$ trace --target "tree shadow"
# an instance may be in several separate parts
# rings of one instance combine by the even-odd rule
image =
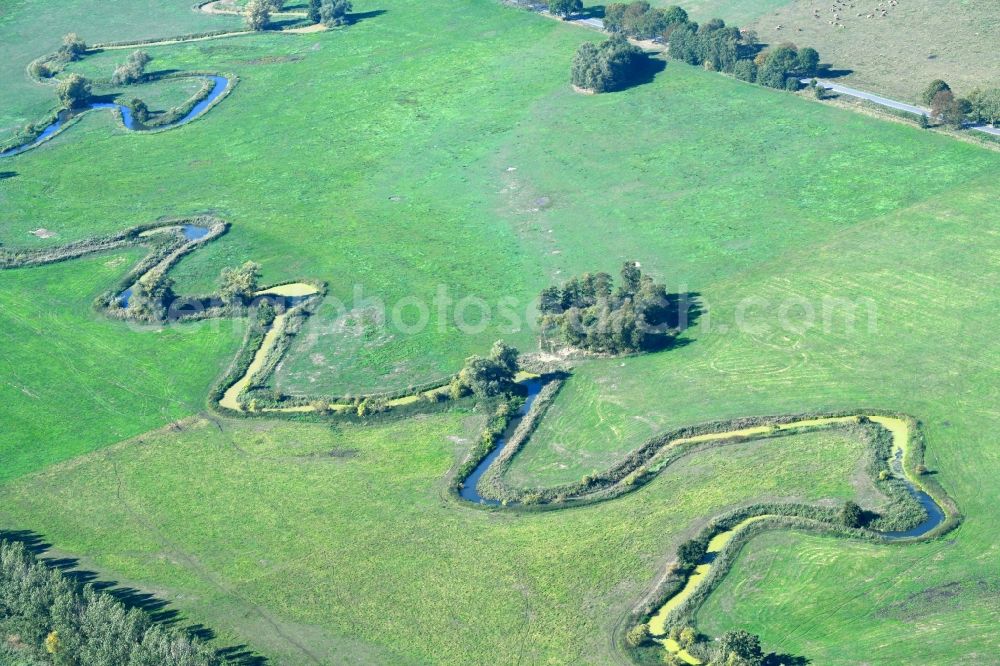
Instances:
[[[266,32],[278,32],[290,27],[302,27],[303,18],[294,16],[293,17],[283,18],[271,18],[268,22],[263,31]]]
[[[770,653],[764,659],[763,666],[806,666],[812,662],[807,657],[788,654]]]
[[[844,77],[854,73],[854,70],[850,69],[834,69],[831,63],[821,63],[817,69],[817,73],[820,78],[828,79],[832,79]]]
[[[368,19],[375,18],[388,12],[384,9],[378,9],[364,12],[348,13],[346,16],[348,23],[352,24],[360,22]]]
[[[16,177],[18,172],[10,171],[0,171],[0,180],[3,180]]]
[[[130,586],[120,586],[117,581],[100,579],[96,572],[78,568],[79,559],[71,557],[43,557],[52,547],[39,533],[29,530],[0,530],[0,540],[20,543],[42,563],[51,569],[55,570],[78,586],[90,585],[95,591],[110,595],[128,608],[141,610],[156,624],[176,627],[193,637],[206,641],[216,637],[216,632],[202,624],[178,626],[182,618],[178,610],[169,608],[169,602],[149,593]],[[226,663],[244,666],[265,666],[268,662],[267,658],[256,653],[245,644],[216,648],[216,655]]]
[[[649,56],[649,54],[645,54],[645,57],[640,60],[630,74],[627,80],[623,81],[621,85],[617,86],[608,92],[617,92],[647,84],[652,82],[658,74],[666,69],[667,65],[666,61],[660,58],[654,58]]]
[[[700,292],[690,291],[668,294],[666,298],[664,322],[677,331],[682,332],[696,323],[704,311]]]
[[[606,7],[603,5],[592,5],[585,8],[579,12],[575,13],[571,18],[576,19],[583,19],[598,18],[603,19],[605,15],[605,11]]]

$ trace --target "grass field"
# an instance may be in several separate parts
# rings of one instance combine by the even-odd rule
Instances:
[[[593,508],[534,515],[495,514],[445,500],[445,475],[476,433],[482,419],[455,412],[387,426],[338,427],[259,422],[191,420],[18,480],[0,489],[0,521],[11,527],[45,526],[45,537],[69,553],[85,555],[82,565],[128,585],[141,584],[182,612],[220,632],[220,643],[248,643],[282,663],[370,663],[608,663],[612,627],[653,581],[665,557],[702,517],[736,503],[762,497],[817,499],[854,497],[853,479],[861,457],[861,444],[833,431],[744,444],[690,456],[635,495]],[[860,492],[872,493],[870,482],[861,482]]]
[[[781,533],[754,542],[698,620],[712,635],[737,624],[763,635],[766,648],[805,655],[817,663],[862,663],[879,647],[880,663],[946,663],[975,651],[977,663],[996,663],[998,608],[989,599],[1000,557],[992,542],[997,486],[997,301],[1000,273],[995,153],[671,63],[652,83],[613,95],[577,96],[567,86],[568,60],[590,32],[481,0],[427,12],[428,3],[396,0],[355,8],[387,12],[325,35],[257,35],[150,49],[157,68],[234,72],[241,82],[221,104],[190,126],[149,137],[125,132],[105,113],[92,113],[44,147],[0,164],[0,242],[19,248],[62,243],[169,216],[211,211],[233,223],[232,231],[184,260],[174,273],[181,293],[208,291],[222,267],[251,259],[262,262],[265,282],[326,279],[332,294],[278,371],[278,387],[291,392],[352,392],[397,387],[447,374],[499,336],[531,350],[533,331],[510,332],[498,316],[481,332],[466,335],[431,306],[427,328],[407,335],[354,302],[355,286],[391,305],[408,296],[429,304],[442,285],[453,299],[511,297],[523,313],[540,288],[582,270],[610,270],[633,258],[675,290],[699,292],[706,312],[686,334],[690,344],[653,356],[581,363],[510,472],[516,482],[549,485],[601,469],[663,428],[738,416],[871,407],[898,409],[922,419],[929,439],[928,462],[968,519],[947,541],[890,549]],[[0,274],[0,457],[0,525],[32,529],[104,575],[160,593],[227,641],[248,642],[282,663],[302,663],[301,643],[322,662],[606,662],[614,623],[647,591],[680,539],[724,508],[761,497],[848,497],[857,455],[850,443],[811,440],[792,455],[763,447],[690,459],[634,495],[597,507],[536,516],[490,515],[442,499],[445,475],[474,433],[475,422],[460,412],[365,427],[194,421],[93,452],[202,410],[208,388],[233,357],[242,331],[238,323],[187,325],[151,332],[96,318],[89,305],[138,255],[125,253]],[[90,41],[217,28],[225,18],[199,16],[185,3],[160,3],[151,22],[102,33],[93,4],[79,0],[51,28],[56,35],[74,28]],[[32,117],[52,104],[20,90],[23,64],[50,47],[43,36],[2,42],[22,64],[0,71],[0,89],[16,102],[1,112]],[[821,325],[824,296],[859,304],[857,325]],[[20,34],[45,3],[25,1],[4,13],[0,34]],[[336,298],[368,323],[346,333],[332,303]],[[105,72],[124,54],[99,54],[77,66]],[[910,603],[957,582],[949,603]],[[920,633],[896,634],[919,612]],[[819,323],[802,330],[804,308],[812,307]],[[356,450],[356,457],[310,456],[335,449]],[[58,234],[47,240],[28,234],[42,225]]]
[[[49,3],[36,0],[6,0],[0,7],[0,31],[6,37],[0,44],[0,99],[5,100],[0,110],[0,142],[5,141],[20,127],[44,117],[56,106],[51,87],[37,85],[25,75],[25,67],[30,61],[57,48],[66,33],[75,32],[89,43],[158,37],[238,27],[241,22],[238,17],[212,16],[191,10],[193,3],[186,0],[110,0],[101,3],[83,2]]]
[[[203,408],[208,387],[228,364],[242,337],[242,324],[211,322],[180,328],[143,328],[110,321],[90,310],[93,298],[120,277],[142,253],[131,252],[111,254],[51,266],[42,270],[24,269],[0,272],[0,343],[5,351],[0,358],[0,459],[0,482],[145,431]]]
[[[961,96],[978,87],[987,88],[999,86],[1000,55],[994,45],[1000,40],[1000,7],[992,0],[952,0],[945,2],[930,0],[899,0],[895,6],[875,0],[838,5],[831,0],[695,0],[677,3],[672,0],[659,0],[658,5],[681,4],[697,22],[720,16],[729,24],[754,29],[763,43],[793,42],[799,46],[813,46],[836,70],[851,70],[852,74],[837,80],[848,85],[881,93],[914,104],[931,80],[946,79]]]

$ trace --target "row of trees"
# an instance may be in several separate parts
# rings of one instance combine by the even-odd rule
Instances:
[[[648,58],[642,50],[628,42],[624,37],[616,35],[598,45],[588,42],[583,43],[578,49],[573,59],[571,69],[571,82],[579,88],[599,93],[613,91],[627,86],[646,65]]]
[[[677,6],[672,6],[665,8],[652,8],[650,4],[642,0],[629,3],[612,3],[606,7],[603,20],[604,28],[609,32],[639,39],[651,39],[662,36],[674,26],[688,23],[689,19],[685,10]]]
[[[220,664],[221,660],[207,646],[180,630],[152,623],[148,615],[140,610],[127,608],[108,594],[96,592],[91,586],[81,588],[59,571],[49,568],[35,558],[21,542],[0,541],[0,664],[57,664],[63,666],[81,666],[87,664],[114,666],[204,666]]]
[[[714,19],[701,25],[689,22],[674,26],[668,35],[670,56],[693,65],[701,65],[710,70],[730,73],[739,79],[778,89],[799,90],[801,78],[816,76],[820,67],[820,57],[818,52],[810,47],[798,48],[795,44],[786,43],[771,49],[760,49],[755,33],[726,25],[722,19]]]
[[[618,288],[614,290],[613,279],[606,273],[588,273],[578,278],[572,278],[560,287],[549,287],[542,291],[540,297],[540,323],[546,336],[554,335],[568,345],[598,352],[611,353],[624,353],[655,350],[663,347],[675,334],[669,324],[670,303],[665,286],[642,274],[638,262],[625,262],[620,274],[621,280]]]
[[[922,102],[930,107],[931,118],[955,128],[962,128],[967,122],[979,123],[1000,124],[1000,88],[993,88],[984,90],[976,89],[966,97],[958,97],[946,82],[940,79],[931,82],[922,95]],[[928,125],[926,118],[922,124]]]

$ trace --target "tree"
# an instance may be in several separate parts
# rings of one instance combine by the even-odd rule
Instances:
[[[307,11],[307,19],[313,23],[321,23],[321,0],[309,0],[309,3]]]
[[[757,82],[768,87],[782,89],[786,88],[786,80],[790,72],[794,72],[798,65],[798,56],[795,50],[788,46],[779,46],[771,51],[758,71]]]
[[[68,76],[59,83],[57,87],[57,94],[64,107],[68,109],[77,108],[84,105],[89,101],[91,94],[91,86],[89,81],[78,74],[74,73]]]
[[[583,10],[583,5],[582,0],[549,0],[548,7],[549,11],[554,15],[562,17],[565,20],[574,13]]]
[[[320,10],[320,14],[321,22],[328,27],[332,27],[346,24],[348,21],[348,14],[353,8],[350,0],[323,0]]]
[[[57,52],[60,59],[66,61],[73,61],[78,60],[84,56],[87,50],[86,43],[75,33],[67,33],[63,38],[62,44]]]
[[[272,13],[277,13],[282,11],[284,7],[285,0],[268,0],[269,7]]]
[[[736,62],[733,71],[734,78],[752,83],[755,82],[757,73],[757,68],[753,61],[748,59],[741,59]]]
[[[931,82],[922,95],[922,101],[926,104],[931,105],[938,94],[942,92],[951,92],[951,87],[944,81],[939,79]]]
[[[238,268],[223,268],[220,277],[220,294],[223,301],[230,305],[235,304],[240,305],[245,303],[252,298],[258,287],[258,282],[260,275],[260,265],[254,262],[248,261]]]
[[[679,6],[674,5],[666,8],[663,12],[663,17],[667,24],[680,24],[687,23],[689,19],[687,12]]]
[[[840,519],[843,525],[850,528],[858,528],[862,527],[864,520],[864,513],[859,505],[852,501],[847,501],[842,508],[840,514]]]
[[[969,97],[972,108],[972,116],[978,122],[1000,125],[1000,88],[992,88],[984,91],[978,90],[974,91]]]
[[[939,119],[946,124],[957,129],[962,127],[967,119],[968,112],[971,111],[971,103],[967,100],[959,98],[955,98],[952,92],[950,90],[937,93],[934,98],[931,107],[931,115]]]
[[[810,77],[815,76],[818,70],[820,58],[819,54],[814,48],[808,47],[804,47],[798,51],[797,58],[798,75],[805,77]]]
[[[635,294],[639,289],[642,275],[638,262],[632,261],[625,261],[620,272],[621,282],[619,289],[619,293],[623,296],[627,296]]]
[[[270,18],[271,7],[268,0],[250,0],[245,7],[245,24],[248,30],[261,31],[267,28]]]
[[[148,107],[144,101],[138,98],[133,98],[127,102],[126,105],[130,110],[134,120],[143,125],[149,118],[149,111]]]
[[[691,648],[698,639],[698,632],[692,626],[686,626],[679,632],[678,643],[685,648]]]
[[[930,127],[930,122],[928,117],[926,113],[921,114],[918,120],[918,125],[920,128],[927,129]]]
[[[490,356],[485,358],[477,355],[467,358],[464,366],[460,372],[458,378],[459,385],[470,391],[480,398],[486,398],[510,392],[513,388],[515,375],[518,369],[517,350],[507,345],[501,341],[497,341],[493,346]],[[457,392],[462,393],[460,388]]]
[[[490,359],[497,363],[503,370],[512,376],[517,373],[519,366],[519,353],[517,349],[509,345],[501,340],[497,340],[491,348]]]
[[[151,61],[151,57],[144,51],[138,50],[130,54],[125,63],[116,68],[110,82],[114,85],[128,85],[139,81],[143,76],[146,65]]]
[[[58,631],[53,630],[46,636],[44,644],[46,652],[49,654],[55,655],[59,653],[61,649],[61,644],[59,638]]]
[[[599,45],[587,42],[580,46],[574,57],[571,69],[571,80],[575,86],[598,93],[607,92],[624,87],[644,64],[646,57],[642,50],[631,44],[622,36],[616,35]]]
[[[719,650],[726,661],[722,663],[732,663],[749,666],[761,666],[764,656],[760,644],[759,637],[744,630],[731,630],[723,634],[719,640]]]
[[[697,565],[705,554],[706,550],[706,544],[698,540],[690,540],[681,544],[677,553],[679,562],[682,567],[693,567]]]

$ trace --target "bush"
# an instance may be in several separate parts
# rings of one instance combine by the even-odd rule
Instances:
[[[627,632],[625,640],[627,646],[633,648],[638,647],[650,641],[651,637],[649,626],[646,622],[635,626]]]
[[[35,60],[29,66],[29,75],[37,79],[43,79],[50,78],[55,74],[52,68],[45,60]]]
[[[260,265],[248,260],[242,266],[234,268],[224,268],[220,275],[219,293],[224,303],[229,304],[244,304],[252,298],[257,289],[260,276]]]

